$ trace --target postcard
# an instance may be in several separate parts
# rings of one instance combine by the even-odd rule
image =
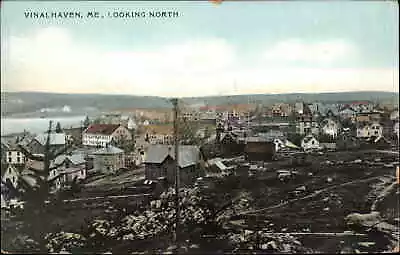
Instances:
[[[399,251],[399,26],[398,3],[394,1],[255,1],[214,0],[192,1],[18,1],[1,0],[1,253],[189,254],[230,253],[246,254],[287,253],[378,253]]]

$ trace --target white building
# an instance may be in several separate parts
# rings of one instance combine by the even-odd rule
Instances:
[[[5,154],[5,161],[7,164],[20,165],[24,165],[26,161],[26,157],[25,156],[17,146],[16,144],[12,144],[2,143],[4,144]]]
[[[315,121],[298,121],[296,125],[296,133],[302,135],[309,135],[307,134],[319,135],[319,126],[317,122]]]
[[[130,118],[128,120],[127,127],[129,130],[133,130],[137,129],[137,125],[134,119]]]
[[[339,128],[339,124],[335,121],[329,118],[324,120],[321,123],[321,130],[322,134],[328,135],[334,137],[334,138],[337,137]]]
[[[19,173],[15,167],[16,166],[12,166],[14,165],[9,164],[6,169],[2,177],[2,181],[3,183],[7,183],[9,180],[15,189],[16,188],[18,187],[18,183]]]
[[[383,126],[376,122],[375,123],[367,124],[362,124],[357,127],[357,137],[361,138],[378,137],[382,136],[383,132]]]
[[[399,112],[400,111],[396,110],[392,112],[390,116],[390,119],[394,121],[397,120],[399,120]]]
[[[131,140],[132,137],[128,129],[121,125],[109,124],[93,124],[88,127],[82,134],[82,144],[86,146],[100,146],[104,147],[109,144],[113,141],[124,140]]]
[[[320,147],[319,141],[312,135],[306,135],[308,136],[304,137],[301,143],[301,146],[305,151],[310,150],[319,149]]]
[[[304,103],[302,102],[299,102],[295,103],[295,112],[298,114],[303,114],[304,112]]]

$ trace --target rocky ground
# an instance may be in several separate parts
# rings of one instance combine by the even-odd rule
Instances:
[[[313,163],[307,166],[292,168],[297,174],[292,178],[283,182],[267,169],[247,179],[241,177],[241,189],[251,193],[253,209],[247,211],[237,218],[245,218],[246,226],[254,230],[268,228],[277,233],[282,232],[295,233],[304,246],[318,252],[324,252],[333,253],[352,250],[375,252],[380,252],[390,249],[392,245],[387,237],[382,233],[373,236],[369,234],[365,236],[321,234],[317,233],[341,233],[352,230],[346,225],[344,220],[347,215],[355,212],[360,213],[370,213],[372,209],[379,211],[383,217],[382,221],[394,224],[398,222],[399,206],[395,201],[399,201],[398,184],[393,184],[395,180],[395,167],[390,164],[398,161],[398,156],[371,152],[362,154],[356,152],[343,154],[337,153],[309,156],[308,160]],[[389,231],[392,236],[396,239],[396,231]],[[379,206],[373,207],[379,199]],[[392,184],[392,189],[384,191]]]
[[[398,226],[399,204],[399,184],[394,184],[395,172],[393,162],[398,162],[398,155],[373,152],[315,154],[306,156],[309,164],[295,166],[288,164],[270,163],[262,170],[256,171],[251,175],[212,177],[199,186],[202,199],[213,203],[211,207],[220,210],[217,222],[223,222],[223,233],[209,236],[188,235],[184,237],[189,241],[185,251],[204,252],[232,251],[242,253],[251,251],[321,253],[356,252],[381,252],[393,249],[394,241],[398,235],[390,226]],[[170,234],[161,234],[157,238],[135,239],[142,234],[137,228],[145,224],[146,233],[151,230],[154,224],[159,224],[161,219],[171,222],[174,218],[171,208],[159,211],[157,207],[157,199],[152,203],[151,210],[137,214],[138,207],[129,196],[140,193],[140,189],[127,189],[127,187],[140,186],[143,181],[143,170],[122,173],[109,177],[99,176],[89,179],[80,192],[76,193],[73,198],[80,201],[65,204],[43,216],[48,226],[47,231],[53,233],[60,233],[57,238],[61,238],[69,233],[87,233],[89,226],[103,224],[110,225],[107,231],[111,233],[112,226],[126,227],[121,219],[117,220],[118,215],[126,215],[129,225],[120,241],[114,241],[109,244],[110,250],[120,251],[125,249],[158,252],[166,251],[171,241]],[[372,211],[378,211],[380,215],[378,226],[382,226],[383,230],[371,231],[375,227],[357,228],[348,226],[345,220],[346,216],[353,213],[367,214]],[[204,208],[197,205],[190,204],[182,221],[189,221],[196,216],[198,220],[203,221]],[[12,235],[9,229],[3,232],[3,223],[8,224],[14,230],[19,223],[2,214],[2,249],[4,234]],[[112,200],[86,201],[80,199],[104,196],[122,196],[128,196]],[[291,171],[295,173],[289,179],[278,179],[277,170]],[[196,193],[191,199],[198,200],[200,193]],[[151,249],[158,241],[157,250]],[[221,238],[225,238],[229,243],[223,242]],[[83,242],[81,237],[75,237]]]

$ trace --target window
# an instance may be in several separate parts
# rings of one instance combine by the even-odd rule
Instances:
[[[15,176],[12,177],[13,183],[15,183]]]
[[[12,153],[10,152],[8,152],[8,154],[10,157]]]
[[[81,175],[85,174],[83,172],[83,170],[80,171]]]
[[[19,163],[21,162],[21,158],[19,156],[17,159],[18,164]]]
[[[17,156],[20,156],[20,152],[17,152]]]
[[[9,164],[10,163],[12,162],[12,158],[10,156],[8,159]]]

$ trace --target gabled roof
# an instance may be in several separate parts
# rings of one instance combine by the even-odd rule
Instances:
[[[113,146],[109,145],[107,147],[103,148],[102,148],[98,150],[93,153],[94,155],[98,155],[115,154],[120,154],[125,152],[123,150]]]
[[[50,145],[65,145],[65,134],[63,133],[51,133],[50,136]],[[48,134],[41,134],[37,136],[34,139],[44,146],[46,143]]]
[[[345,113],[355,113],[356,111],[349,107],[347,107],[339,112],[342,114]]]
[[[175,150],[174,146],[162,145],[154,145],[149,147],[146,153],[146,157],[144,163],[150,163],[161,164],[169,155],[173,160],[175,157]],[[182,168],[190,166],[198,163],[200,159],[200,151],[197,146],[187,145],[179,145],[179,166]]]
[[[78,154],[73,154],[71,155],[59,155],[54,161],[55,164],[58,165],[63,163],[67,159],[71,161],[71,163],[75,165],[84,164],[86,161],[83,156],[84,155]]]
[[[113,124],[91,124],[84,132],[84,133],[89,134],[95,134],[106,135],[110,135],[121,125]]]

